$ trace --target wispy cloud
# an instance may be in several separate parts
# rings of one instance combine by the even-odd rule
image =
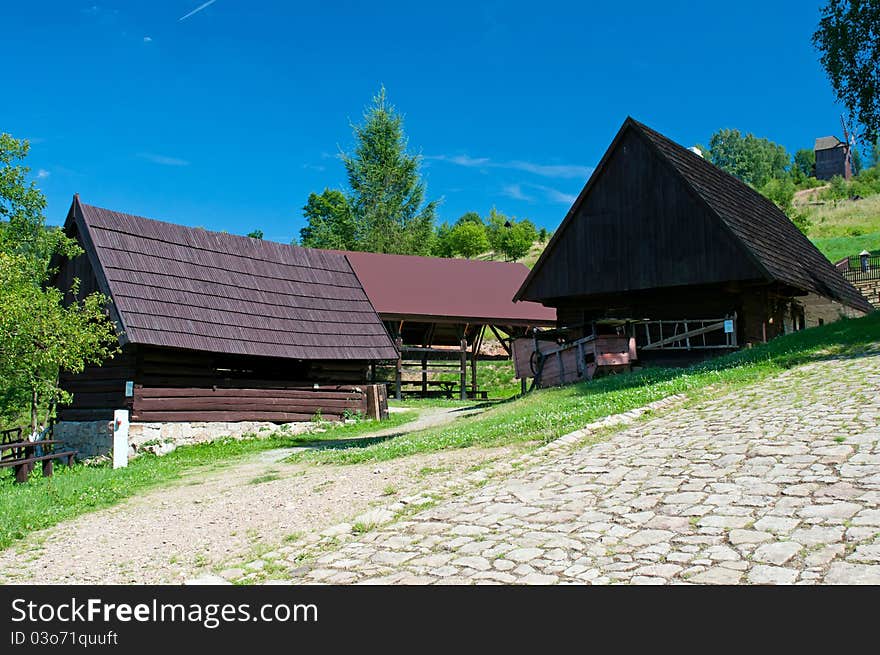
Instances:
[[[143,38],[143,42],[145,43],[149,43],[153,41],[152,37],[148,36],[144,36]]]
[[[573,178],[581,178],[586,179],[592,173],[593,167],[577,165],[547,165],[524,161],[515,161],[507,163],[507,167],[518,170],[529,172],[544,177],[568,179]]]
[[[166,166],[174,166],[178,167],[187,166],[191,163],[184,159],[151,153],[142,152],[137,154],[137,156],[153,163]]]
[[[536,189],[542,191],[547,199],[552,202],[567,205],[571,205],[576,200],[577,195],[564,192],[554,188],[541,185],[530,185]]]
[[[208,0],[180,18],[178,19],[180,23],[205,9],[210,6],[216,2],[216,0]]]
[[[565,205],[571,205],[575,200],[577,196],[546,185],[534,184],[526,182],[510,184],[503,187],[501,191],[502,195],[512,199],[532,203],[536,202],[540,199],[531,191],[538,192],[544,201]]]
[[[48,178],[51,174],[51,172],[45,169],[40,168],[37,172],[36,175],[37,179],[43,179]]]
[[[307,163],[302,164],[302,168],[308,170],[313,170],[318,172],[322,172],[326,170],[326,166],[314,164]]]
[[[517,200],[530,202],[534,199],[523,192],[520,184],[511,184],[503,187],[502,194],[510,198]]]
[[[563,164],[544,164],[521,160],[503,161],[495,161],[487,157],[472,157],[465,154],[459,155],[439,155],[425,156],[425,160],[432,160],[441,161],[465,167],[478,168],[493,168],[523,171],[544,177],[563,179],[580,178],[586,179],[592,172],[593,168],[588,166]]]

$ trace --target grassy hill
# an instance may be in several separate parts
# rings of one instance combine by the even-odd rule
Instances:
[[[807,235],[813,242],[833,263],[845,257],[857,254],[864,250],[880,255],[880,194],[858,200],[833,200],[819,201],[812,197],[799,206],[806,213],[812,224]]]

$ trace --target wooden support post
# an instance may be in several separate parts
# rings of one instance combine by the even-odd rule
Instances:
[[[477,371],[479,352],[481,348],[485,326],[480,326],[475,336],[471,351],[472,394],[474,398],[478,398],[478,384]]]
[[[525,376],[521,378],[521,395],[525,395],[527,391],[527,379]]]
[[[427,381],[427,353],[423,353],[421,360],[421,370],[422,396],[427,397],[428,386]]]
[[[466,336],[462,336],[460,343],[461,352],[460,353],[460,400],[467,400],[467,341]]]
[[[395,343],[399,353],[396,366],[395,381],[395,397],[398,401],[402,399],[402,393],[401,389],[402,383],[402,338],[397,336]]]

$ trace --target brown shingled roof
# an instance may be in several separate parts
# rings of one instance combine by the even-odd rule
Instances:
[[[738,179],[652,129],[632,119],[627,119],[645,135],[737,237],[752,253],[771,279],[783,282],[804,291],[811,291],[864,311],[872,311],[872,307],[864,298],[773,202]]]
[[[75,198],[69,219],[77,222],[90,258],[105,292],[112,297],[126,339],[131,343],[223,353],[314,360],[396,360],[397,351],[344,255],[197,229],[116,212],[84,204]]]

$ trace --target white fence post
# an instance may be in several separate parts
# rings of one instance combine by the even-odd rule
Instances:
[[[114,410],[113,433],[113,469],[126,467],[128,462],[129,438],[129,415],[128,410]]]

